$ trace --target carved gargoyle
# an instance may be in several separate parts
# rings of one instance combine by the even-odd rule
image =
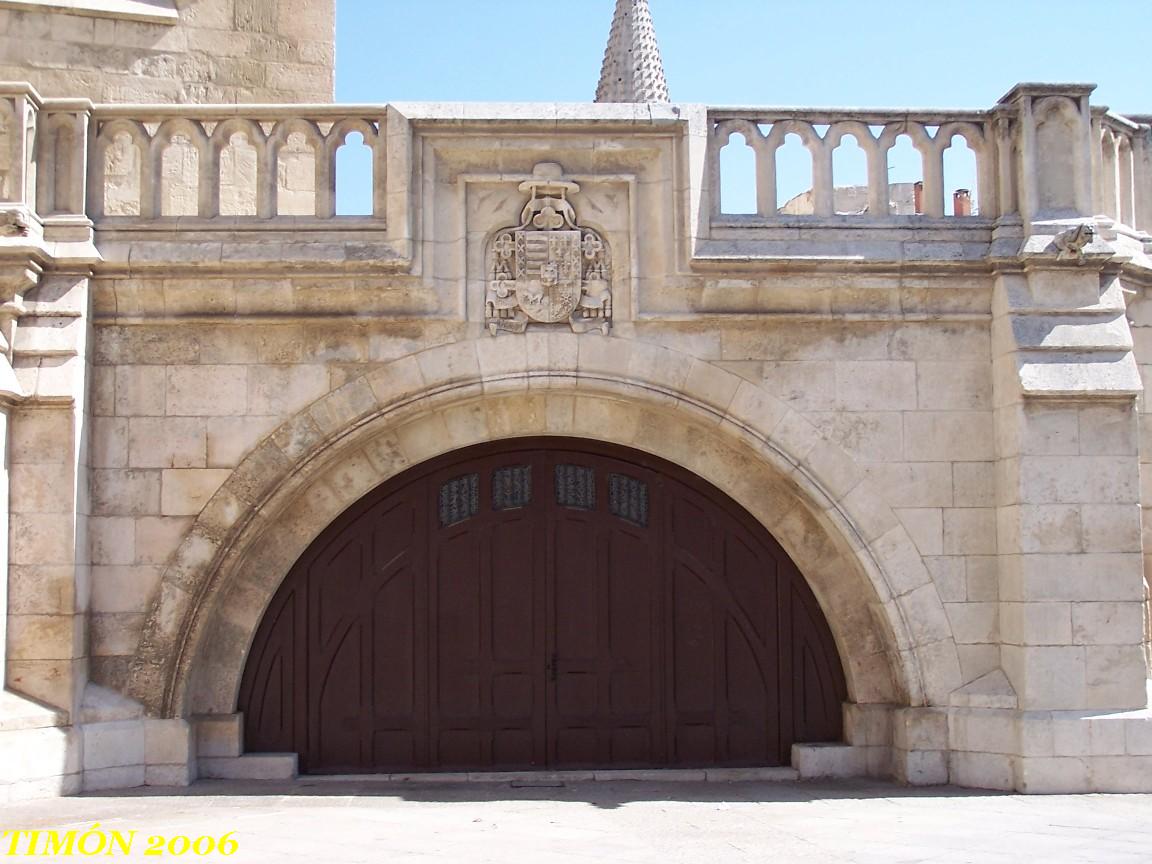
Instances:
[[[1057,249],[1059,260],[1076,260],[1083,262],[1086,248],[1093,242],[1096,236],[1096,230],[1091,224],[1083,223],[1065,230],[1056,235],[1053,242]]]
[[[9,237],[27,237],[30,232],[30,226],[24,213],[19,210],[10,210],[8,211],[0,211],[0,236]]]

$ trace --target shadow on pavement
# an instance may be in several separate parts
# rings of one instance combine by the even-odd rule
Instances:
[[[810,803],[833,800],[1000,797],[1003,793],[946,786],[932,787],[910,787],[870,780],[807,781],[782,783],[748,782],[664,782],[623,780],[563,782],[556,781],[498,782],[437,782],[430,780],[391,782],[300,777],[294,781],[200,781],[188,788],[144,788],[103,793],[86,793],[83,798],[160,798],[185,797],[236,798],[287,798],[356,799],[389,798],[411,802],[462,803],[521,801],[582,803],[608,810],[630,803],[661,801],[697,803]]]

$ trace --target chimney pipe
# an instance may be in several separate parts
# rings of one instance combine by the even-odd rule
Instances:
[[[972,206],[970,190],[961,188],[956,190],[953,197],[953,212],[955,216],[960,217],[972,216]]]
[[[924,211],[923,207],[924,189],[923,181],[916,181],[914,185],[914,210],[916,215],[922,215]]]

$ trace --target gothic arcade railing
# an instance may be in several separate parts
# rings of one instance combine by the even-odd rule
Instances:
[[[1144,116],[1126,118],[1107,113],[1105,109],[1096,109],[1093,113],[1093,139],[1098,145],[1093,153],[1094,205],[1097,213],[1111,216],[1120,224],[1152,233],[1152,139],[1149,134],[1152,117]]]
[[[370,153],[370,171],[360,172],[355,180],[371,189],[369,218],[385,220],[386,129],[384,107],[325,106],[195,107],[99,106],[94,115],[88,191],[89,213],[96,222],[107,219],[266,220],[292,216],[295,223],[337,218],[337,155],[357,135]]]
[[[690,182],[703,185],[712,226],[749,230],[809,222],[840,228],[925,222],[936,227],[983,227],[1005,217],[1036,219],[1103,215],[1135,234],[1152,229],[1152,117],[1120,117],[1088,104],[1088,85],[1021,85],[988,111],[908,111],[715,108],[708,110],[706,173]],[[0,199],[43,221],[68,225],[91,219],[99,227],[185,224],[199,228],[391,229],[409,209],[412,130],[395,109],[384,106],[297,106],[93,105],[83,100],[42,99],[27,84],[0,84]],[[786,144],[799,149],[810,179],[787,201],[780,191],[795,179],[780,172],[777,160]],[[852,137],[863,152],[861,174],[846,181],[839,175],[837,151]],[[737,135],[750,147],[753,164],[745,176],[725,176],[724,154],[737,147]],[[350,176],[363,204],[359,216],[340,215],[337,182]],[[341,153],[358,136],[367,152],[366,165],[341,177]],[[971,151],[962,187],[950,180],[947,165],[959,150]],[[732,214],[720,195],[743,183],[744,209]],[[890,165],[902,149],[904,177],[890,176]],[[438,119],[434,105],[420,119]],[[493,137],[509,134],[506,122]]]
[[[800,216],[827,217],[850,215],[874,222],[905,215],[944,218],[946,214],[964,217],[994,217],[1001,214],[995,120],[989,111],[918,112],[745,109],[712,109],[709,113],[711,132],[710,161],[713,222],[748,215],[757,223]],[[735,137],[740,136],[754,155],[755,209],[746,208],[744,213],[730,211],[718,190],[731,190],[733,177],[725,177],[721,165],[723,151],[738,146]],[[811,162],[807,192],[788,201],[779,200],[780,176],[777,156],[789,137],[794,135],[806,151]],[[975,156],[976,170],[964,188],[945,189],[945,153],[958,137]],[[834,155],[851,135],[866,157],[866,177],[853,177],[864,182],[847,182],[834,171]],[[899,196],[889,178],[890,155],[903,136],[908,139],[920,163],[911,181],[900,184]]]
[[[710,108],[708,166],[712,224],[724,227],[770,227],[798,221],[861,225],[948,219],[971,225],[1019,213],[1029,192],[1035,197],[1035,174],[1042,168],[1021,155],[1026,148],[1019,106],[1005,102],[988,111],[940,111],[802,110],[759,108]],[[1093,108],[1091,157],[1085,149],[1083,172],[1091,175],[1093,213],[1135,230],[1152,231],[1152,116],[1126,118]],[[835,169],[836,154],[850,136],[864,153],[866,169],[847,181]],[[805,154],[806,183],[798,187],[793,176],[784,177],[780,156],[787,141],[795,138]],[[951,151],[962,148],[968,149],[971,168],[962,173],[963,185],[947,183],[946,161]],[[1079,154],[1068,151],[1042,156],[1058,160],[1069,175],[1081,172]],[[905,147],[903,169],[911,174],[904,183],[890,181],[896,147]],[[742,144],[751,150],[751,164],[741,166],[727,160]],[[779,193],[788,184],[805,191],[787,200]],[[1043,201],[1029,203],[1033,215],[1042,209]],[[740,206],[730,207],[729,194]]]

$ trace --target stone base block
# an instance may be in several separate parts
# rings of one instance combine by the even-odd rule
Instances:
[[[135,766],[140,768],[140,776],[143,777],[143,767],[146,763],[146,748],[145,725],[144,720],[123,720],[110,722],[85,724],[82,728],[84,743],[84,758],[83,763],[86,774],[107,769],[121,769]],[[103,786],[99,788],[115,788]],[[137,785],[144,784],[142,780]]]
[[[199,758],[199,776],[206,779],[247,780],[283,780],[294,779],[298,772],[298,760],[295,754],[255,754],[238,757],[213,758]]]
[[[971,788],[986,789],[1001,791],[1015,791],[1015,758],[1006,754],[966,752],[951,752],[949,756],[949,777],[952,784]]]
[[[150,766],[184,765],[195,764],[197,752],[192,727],[187,721],[177,719],[171,720],[150,719],[145,722],[146,763]]]
[[[864,747],[889,747],[893,740],[893,720],[899,713],[895,705],[883,704],[865,704],[845,703],[843,707],[844,734],[846,742],[852,745]]]
[[[76,794],[81,786],[82,738],[72,728],[23,728],[12,731],[0,731],[0,803]]]
[[[25,801],[76,795],[82,791],[82,775],[77,773],[41,780],[36,780],[4,785],[0,784],[0,805]]]
[[[83,791],[88,792],[137,788],[145,785],[146,768],[143,764],[86,770],[83,776]]]
[[[894,749],[891,756],[892,778],[901,783],[912,786],[923,786],[946,785],[949,781],[949,761],[947,752],[932,750],[909,751]]]
[[[868,776],[868,748],[857,747],[843,744],[795,744],[792,749],[792,764],[802,779],[835,778],[851,778]]]
[[[113,691],[90,684],[85,691],[82,713],[83,761],[84,767],[83,790],[90,791],[134,788],[145,785],[154,786],[184,787],[195,781],[197,775],[196,748],[191,724],[184,720],[146,718],[140,704]]]
[[[197,764],[194,762],[186,764],[160,765],[148,765],[145,769],[144,785],[151,787],[169,787],[180,788],[189,786],[198,779]]]
[[[192,723],[194,731],[196,751],[201,758],[236,758],[243,754],[243,717],[240,713],[230,715],[206,715],[193,718]]]
[[[1102,757],[1093,759],[1090,767],[1091,789],[1086,791],[1105,793],[1152,793],[1152,756],[1126,756],[1124,757]]]

